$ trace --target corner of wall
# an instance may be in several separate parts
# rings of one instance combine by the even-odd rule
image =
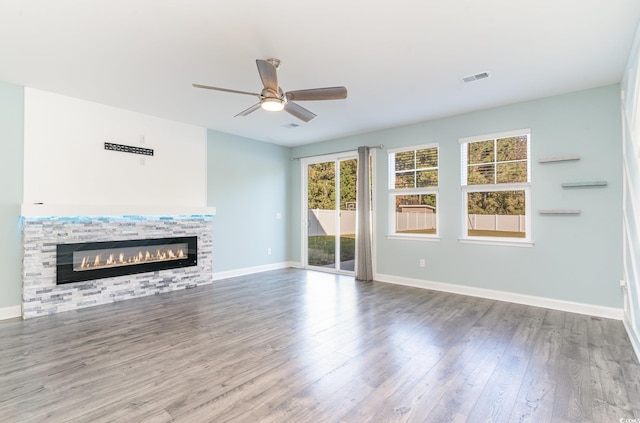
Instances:
[[[20,306],[22,297],[22,264],[20,207],[23,201],[24,179],[24,87],[6,83],[0,81],[0,139],[2,139],[2,154],[0,154],[0,179],[11,182],[3,185],[2,196],[0,203],[0,256],[3,260],[0,269],[0,318],[8,318],[20,316],[21,312]]]
[[[640,359],[640,272],[637,266],[636,256],[640,250],[640,242],[637,229],[640,222],[637,217],[640,209],[640,197],[637,190],[640,185],[640,161],[636,153],[640,147],[640,23],[637,28],[625,71],[621,83],[621,105],[623,160],[623,244],[624,251],[623,258],[623,274],[626,282],[625,297],[624,324],[638,359]]]

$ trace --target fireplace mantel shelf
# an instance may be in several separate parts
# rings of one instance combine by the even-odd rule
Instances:
[[[146,205],[79,205],[57,204],[22,204],[20,214],[24,217],[70,216],[127,216],[131,215],[150,216],[193,215],[216,215],[216,207],[196,206]]]

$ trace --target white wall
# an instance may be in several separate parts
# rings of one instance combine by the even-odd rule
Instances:
[[[30,88],[25,88],[24,204],[36,203],[74,205],[137,205],[206,206],[206,129]],[[154,150],[154,157],[104,150],[105,142],[150,148]]]
[[[624,263],[624,276],[627,286],[624,297],[624,321],[637,354],[640,358],[640,189],[640,26],[637,32],[624,77],[621,84],[622,115],[623,125],[623,166],[624,170],[623,201]]]

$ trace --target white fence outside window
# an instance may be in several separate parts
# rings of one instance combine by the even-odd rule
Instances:
[[[417,230],[436,229],[436,214],[432,213],[399,212],[396,212],[396,232],[412,231]]]
[[[308,210],[308,236],[335,236],[336,234],[335,217],[337,212],[334,210],[312,209],[314,210]],[[340,235],[354,235],[356,231],[356,211],[352,210],[340,210]]]
[[[526,215],[486,215],[468,214],[467,229],[477,230],[500,231],[519,232],[526,233]]]
[[[469,214],[467,224],[467,229],[493,231],[526,232],[526,217],[522,215],[485,215]],[[313,209],[308,211],[308,236],[332,236],[336,235],[335,224],[335,210],[329,210]],[[436,215],[429,213],[418,213],[396,212],[396,232],[420,230],[436,229]],[[342,235],[348,235],[355,234],[356,222],[356,211],[342,210],[340,214],[340,231]]]

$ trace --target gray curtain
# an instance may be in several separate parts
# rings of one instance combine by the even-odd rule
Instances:
[[[357,216],[356,239],[356,262],[355,279],[365,281],[373,281],[372,257],[371,214],[370,172],[369,163],[369,147],[358,147],[357,184]]]

